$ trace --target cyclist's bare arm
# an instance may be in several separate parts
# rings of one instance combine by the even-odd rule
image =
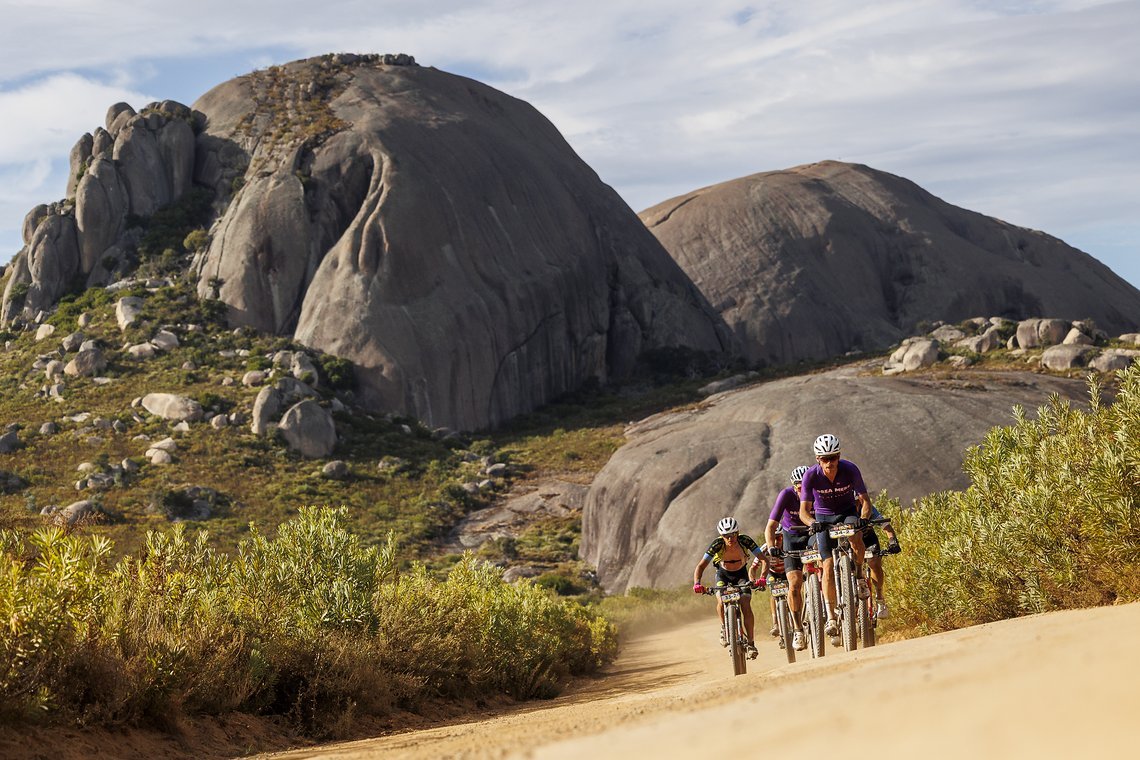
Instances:
[[[813,502],[801,501],[800,510],[800,516],[801,522],[805,525],[811,525],[815,520],[810,511]]]
[[[779,524],[777,521],[769,519],[765,529],[765,542],[767,546],[772,547],[775,543],[775,534]]]
[[[694,572],[694,585],[700,584],[703,573],[709,564],[708,559],[702,558],[697,565]]]
[[[872,504],[867,494],[857,494],[856,499],[861,508],[860,517],[864,519],[870,519],[872,511]]]

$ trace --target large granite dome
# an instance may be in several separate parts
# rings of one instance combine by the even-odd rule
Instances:
[[[746,357],[755,364],[774,364],[838,356],[855,349],[880,350],[912,334],[920,321],[955,321],[976,316],[1088,318],[1110,333],[1132,332],[1140,325],[1140,293],[1097,260],[1053,237],[947,204],[908,180],[864,166],[828,161],[780,171],[761,173],[707,187],[661,203],[640,213],[642,219],[735,331]]]

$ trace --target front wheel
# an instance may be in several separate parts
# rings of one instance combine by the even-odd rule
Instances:
[[[776,601],[779,633],[783,643],[783,649],[785,650],[788,663],[795,663],[796,657],[792,639],[793,635],[793,627],[789,607],[786,598],[781,598]]]
[[[839,569],[839,586],[837,590],[837,603],[841,617],[841,637],[845,651],[855,651],[857,647],[857,637],[856,622],[857,612],[856,607],[862,606],[856,594],[854,573],[851,558],[844,553],[839,552],[835,560]]]
[[[824,617],[823,604],[820,576],[816,573],[805,573],[805,603],[803,613],[803,625],[809,640],[809,646],[813,659],[823,657],[825,653]]]
[[[734,675],[740,675],[746,673],[746,656],[740,611],[735,604],[726,605],[726,624],[728,635],[729,647],[733,663]]]

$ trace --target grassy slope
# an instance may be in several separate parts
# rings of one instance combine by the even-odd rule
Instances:
[[[242,387],[239,380],[248,369],[268,367],[267,357],[277,350],[297,348],[284,339],[225,328],[216,302],[200,301],[186,288],[178,285],[153,292],[135,291],[147,300],[141,319],[124,334],[114,320],[114,303],[121,295],[94,289],[68,301],[48,320],[58,328],[53,336],[37,343],[30,331],[1,336],[11,344],[0,356],[0,424],[20,423],[23,448],[0,457],[0,468],[23,477],[28,487],[0,497],[0,527],[30,529],[44,523],[38,511],[47,504],[65,505],[93,494],[74,490],[80,462],[109,465],[130,457],[142,465],[138,474],[99,495],[105,515],[87,529],[113,538],[119,554],[137,550],[147,530],[170,524],[162,506],[178,488],[193,483],[218,490],[223,503],[205,523],[217,548],[232,550],[253,523],[268,531],[306,505],[347,506],[354,531],[376,543],[391,529],[409,556],[430,557],[436,542],[461,516],[502,496],[511,487],[556,477],[587,484],[621,443],[626,422],[696,402],[701,379],[677,380],[608,392],[589,390],[565,398],[515,421],[509,428],[469,439],[442,441],[411,419],[389,419],[354,409],[338,415],[340,442],[334,456],[347,462],[352,476],[344,482],[320,478],[321,461],[306,460],[288,450],[280,439],[254,437],[247,424],[217,430],[198,422],[188,435],[171,433],[172,424],[147,415],[139,422],[130,402],[147,392],[171,392],[194,398],[216,412],[250,411],[259,388]],[[579,517],[548,519],[524,531],[512,545],[488,544],[480,553],[490,560],[536,563],[540,568],[575,576],[582,570],[576,560]],[[107,384],[98,385],[89,378],[67,378],[62,402],[36,395],[46,382],[42,372],[30,370],[35,358],[58,350],[61,338],[76,330],[80,313],[93,317],[83,334],[101,341],[108,356]],[[150,360],[131,360],[119,347],[148,340],[162,326],[174,326],[182,345]],[[133,439],[143,433],[154,441],[173,434],[180,441],[174,465],[150,465],[142,456],[149,442]],[[490,492],[468,495],[459,486],[481,480],[483,460],[509,462],[509,480],[498,480]],[[1000,369],[1024,367],[1024,359],[999,350],[985,357],[981,365]],[[128,423],[125,434],[91,429],[98,417]],[[39,435],[39,426],[50,419],[61,425],[59,434]],[[386,457],[404,460],[398,469],[379,470],[376,464]],[[248,350],[249,356],[222,357],[224,351]],[[67,419],[84,411],[92,416],[82,423]],[[204,326],[202,333],[185,330],[188,323]],[[239,382],[222,386],[224,376]],[[182,369],[189,360],[199,368]]]

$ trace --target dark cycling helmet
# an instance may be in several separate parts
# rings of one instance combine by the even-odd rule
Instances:
[[[833,454],[838,454],[840,451],[840,444],[839,440],[835,435],[829,434],[823,434],[816,439],[813,445],[813,451],[816,456],[821,456]]]
[[[720,535],[726,535],[738,532],[738,523],[733,517],[725,517],[718,522],[717,530]]]
[[[799,466],[794,468],[790,477],[790,482],[794,484],[801,482],[809,468],[806,466]]]

